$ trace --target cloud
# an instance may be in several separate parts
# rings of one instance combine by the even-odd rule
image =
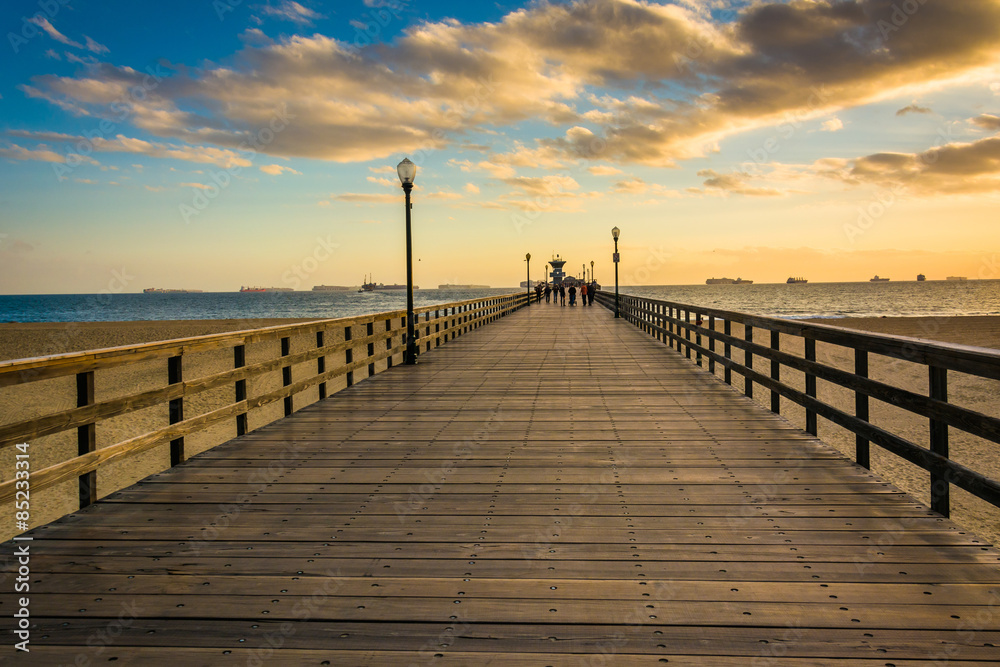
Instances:
[[[1000,130],[1000,116],[989,114],[982,114],[970,120],[971,122],[980,127],[990,130]]]
[[[201,183],[193,182],[183,182],[177,184],[181,187],[188,187],[196,189],[207,190],[213,186],[206,185]]]
[[[75,178],[74,181],[75,182],[83,184],[87,184],[94,185],[99,184],[99,182],[93,179]]]
[[[991,137],[968,143],[953,143],[916,153],[878,153],[850,160],[827,160],[815,165],[817,173],[855,185],[869,184],[896,190],[905,190],[915,195],[977,194],[989,192],[1000,192],[1000,137]]]
[[[348,202],[363,203],[379,203],[396,202],[401,198],[397,195],[393,194],[357,193],[344,193],[331,195],[331,199]]]
[[[60,32],[51,24],[49,20],[40,13],[25,20],[34,24],[40,28],[53,39],[70,47],[89,50],[94,53],[108,53],[109,49],[105,46],[98,43],[89,37],[85,36],[86,43],[83,45],[70,39]]]
[[[72,47],[83,49],[84,46],[70,39],[57,30],[43,15],[38,14],[26,20],[42,29],[49,37],[59,42]]]
[[[97,54],[108,53],[110,52],[109,48],[93,40],[89,36],[85,36],[85,48],[90,51]]]
[[[286,166],[275,164],[270,165],[266,165],[259,167],[261,172],[271,175],[279,175],[283,173],[290,173],[300,175],[303,173]]]
[[[893,23],[895,0],[774,0],[728,5],[730,21],[715,21],[709,9],[723,6],[694,0],[664,5],[641,0],[577,0],[571,3],[533,3],[492,22],[466,24],[450,19],[412,25],[391,43],[359,47],[320,34],[286,36],[276,43],[248,43],[222,65],[212,64],[175,71],[135,104],[129,123],[157,137],[232,150],[280,116],[284,127],[259,151],[276,156],[359,162],[443,149],[466,142],[470,135],[525,121],[542,126],[533,142],[489,158],[494,178],[512,178],[523,160],[551,170],[578,161],[665,166],[715,151],[725,137],[779,123],[790,114],[800,119],[828,117],[835,111],[957,80],[996,63],[1000,54],[1000,4],[994,0],[922,3],[900,29]],[[78,77],[38,76],[24,91],[74,113],[97,116],[147,75],[130,68],[95,63]],[[302,24],[319,16],[301,4],[281,2],[264,11]],[[399,123],[399,109],[406,109],[406,123]]]
[[[0,252],[11,254],[22,254],[29,253],[35,250],[35,246],[23,240],[14,238],[9,240],[5,239],[6,234],[0,234]]]
[[[622,170],[606,165],[598,165],[587,168],[587,171],[594,175],[601,176],[617,175],[623,173]]]
[[[638,177],[633,176],[626,179],[619,181],[614,184],[613,191],[618,194],[631,195],[653,195],[657,197],[676,197],[681,195],[677,191],[671,190],[660,184],[653,183],[649,183]]]
[[[36,149],[28,149],[16,144],[12,144],[8,147],[0,147],[0,157],[4,157],[17,160],[26,160],[47,162],[64,163],[67,161],[67,157],[44,147],[40,147]]]
[[[753,187],[746,185],[750,178],[749,174],[741,172],[734,172],[726,174],[722,174],[710,169],[697,171],[699,177],[705,178],[704,187],[710,191],[716,191],[727,194],[737,194],[747,196],[778,196],[782,194],[778,189]]]
[[[914,103],[900,109],[896,111],[896,116],[903,116],[910,113],[927,114],[934,113],[930,108],[920,106]]]
[[[842,121],[838,118],[835,117],[822,123],[821,127],[822,131],[831,132],[835,132],[843,129],[844,125]]]
[[[471,194],[480,194],[480,188],[472,183],[467,183],[464,187],[465,191]]]
[[[399,187],[400,185],[399,181],[383,177],[377,177],[370,176],[366,177],[366,181],[389,187]]]
[[[86,148],[77,148],[82,152],[111,152],[140,154],[159,158],[183,160],[198,163],[212,164],[226,168],[251,166],[252,162],[237,151],[216,148],[211,146],[199,146],[157,143],[128,137],[120,134],[111,139],[98,136],[91,138],[83,136],[49,132],[37,132],[21,130],[10,130],[7,135],[52,142],[65,142],[77,147],[82,146]],[[44,161],[65,161],[65,158],[54,160],[44,156],[36,157],[19,157],[15,159],[40,159]]]
[[[287,20],[303,26],[307,25],[311,25],[314,20],[324,18],[323,16],[299,3],[292,0],[283,0],[278,6],[266,5],[258,7],[263,14],[281,19]]]

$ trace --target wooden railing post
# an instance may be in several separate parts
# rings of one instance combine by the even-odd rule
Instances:
[[[776,414],[780,414],[780,394],[772,388],[770,397],[771,411]],[[770,362],[770,378],[780,383],[780,362],[772,358]],[[771,329],[770,334],[770,347],[772,351],[779,351],[780,347],[780,332]]]
[[[732,383],[732,372],[731,365],[727,364],[724,369],[724,382],[730,386]],[[724,356],[727,361],[731,361],[731,344],[727,338],[726,342],[724,344]],[[724,333],[727,337],[731,335],[731,320],[727,319],[724,322]]]
[[[862,436],[856,434],[855,438],[856,444],[856,453],[855,458],[858,465],[870,470],[870,450],[869,441]],[[859,391],[855,391],[855,416],[865,422],[869,422],[869,397]],[[855,349],[855,374],[863,378],[868,378],[869,372],[868,355],[867,351]]]
[[[366,323],[366,334],[369,338],[374,335],[374,319]],[[370,360],[375,354],[375,344],[373,340],[367,344],[367,355]],[[374,360],[368,364],[368,376],[371,377],[376,373]]]
[[[291,366],[284,366],[282,369],[282,376],[283,386],[290,386],[292,383],[292,370]],[[293,396],[288,396],[283,399],[284,407],[284,416],[290,416],[293,412]],[[281,337],[281,356],[285,357],[290,355],[290,337]]]
[[[182,363],[182,356],[178,355],[168,358],[168,385],[181,384],[183,380]],[[177,465],[185,460],[184,445],[184,437],[174,439],[170,443],[170,456],[171,466]],[[183,397],[170,400],[169,405],[169,423],[174,424],[184,420]]]
[[[95,404],[95,393],[94,370],[76,374],[77,402],[77,408]],[[96,470],[79,475],[78,480],[79,507],[83,508],[97,501],[96,477]],[[78,455],[81,456],[96,451],[96,423],[90,423],[77,427],[78,439]]]
[[[748,376],[744,375],[744,383],[745,387],[744,392],[748,398],[753,398],[753,383]],[[748,348],[744,352],[744,365],[746,369],[753,370],[753,355]],[[747,342],[753,342],[753,326],[744,323],[744,340]]]
[[[950,516],[950,483],[947,475],[931,471],[931,509],[946,517]],[[946,458],[949,458],[949,433],[947,423],[931,418],[930,423],[930,450]],[[929,366],[929,398],[944,402],[948,401],[948,392],[947,369],[933,366]]]
[[[702,354],[700,349],[702,344],[702,339],[700,331],[695,331],[695,344],[698,349],[696,351],[696,363],[699,367],[703,366]],[[695,315],[695,326],[700,327],[699,323],[701,319],[701,315],[696,310]]]
[[[234,347],[234,368],[242,368],[246,366],[246,353],[245,344],[241,344]],[[248,415],[245,411],[236,415],[236,428],[237,436],[245,435],[248,431]],[[247,399],[247,383],[246,379],[242,379],[235,382],[235,401],[240,402]]]
[[[817,437],[818,433],[817,415],[814,411],[807,408],[805,414],[805,430],[812,435]],[[809,338],[804,338],[804,357],[807,361],[816,362],[816,343],[815,339]],[[817,398],[817,393],[816,376],[807,372],[805,375],[805,391],[806,395],[812,398]]]
[[[669,347],[673,350],[675,347],[674,335],[675,333],[675,326],[673,321],[668,322],[669,342]],[[671,320],[674,318],[674,310],[673,306],[668,306],[668,315]],[[677,348],[679,351],[679,344]]]
[[[353,349],[348,347],[345,351],[345,365],[350,365],[353,361]],[[346,342],[352,340],[352,326],[346,326],[344,329],[344,341]],[[354,375],[353,371],[348,371],[345,378],[346,382],[346,386],[351,387],[354,383]],[[405,334],[403,334],[403,343],[405,346]],[[405,332],[405,320],[402,327]]]
[[[685,325],[684,329],[685,349],[685,355],[687,359],[691,359],[691,346],[690,341],[691,337],[690,326],[690,310],[686,309],[684,311],[684,319]]]
[[[708,319],[708,327],[711,333],[715,333],[715,315],[710,315]],[[715,361],[714,356],[710,356],[708,363],[708,371],[713,374],[715,373]],[[714,353],[716,349],[714,336],[710,335],[708,345],[709,351]]]
[[[387,335],[385,343],[387,351],[392,349],[392,337]],[[386,333],[391,332],[391,318],[387,318],[385,321],[385,329]],[[393,362],[392,355],[388,355],[386,359],[387,363],[387,369],[392,368],[393,366]]]
[[[324,355],[317,358],[317,374],[323,374],[326,369],[326,359]],[[319,400],[325,399],[327,395],[327,391],[326,382],[321,382],[318,386],[318,396]],[[324,347],[324,330],[316,331],[316,347],[320,348]]]

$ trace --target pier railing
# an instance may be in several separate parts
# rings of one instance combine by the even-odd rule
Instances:
[[[81,508],[98,499],[97,472],[108,464],[168,445],[170,467],[186,459],[185,437],[228,422],[223,436],[200,451],[269,423],[354,382],[401,363],[405,347],[406,311],[393,311],[95,350],[0,362],[0,391],[62,377],[64,383],[75,379],[76,406],[0,425],[0,452],[48,436],[75,431],[76,455],[30,472],[30,488],[33,493],[77,478]],[[524,292],[416,308],[415,321],[418,348],[425,352],[527,305],[527,296]],[[160,415],[161,428],[97,447],[102,423],[156,406],[166,407],[166,415]],[[131,383],[123,396],[119,389],[102,385],[102,376],[112,370],[152,361],[157,364],[158,386],[137,392]],[[222,370],[195,377],[184,362],[203,351],[225,356]],[[228,391],[232,393],[192,416],[188,404],[194,398],[211,390]],[[25,485],[12,475],[0,484],[0,503],[11,502]],[[273,403],[282,407],[264,418],[253,418]],[[102,496],[118,489],[102,489]],[[115,397],[98,400],[103,394]],[[269,375],[268,382],[258,381]]]
[[[950,510],[950,485],[954,485],[1000,508],[1000,483],[949,458],[949,428],[954,428],[995,443],[1000,443],[1000,419],[948,402],[948,371],[1000,381],[1000,351],[899,336],[861,332],[833,326],[772,318],[625,295],[619,295],[620,316],[714,374],[719,367],[722,381],[733,385],[733,372],[742,377],[745,396],[753,398],[756,384],[769,393],[770,410],[780,414],[782,396],[805,409],[805,430],[816,436],[819,416],[855,434],[855,461],[869,469],[871,443],[930,472],[930,508],[948,517]],[[870,422],[870,398],[887,403],[928,419],[928,447],[924,447]],[[869,378],[870,355],[879,355],[924,366],[928,379],[927,396]],[[853,391],[855,407],[853,415],[817,399],[817,379]],[[853,350],[854,368],[852,373],[816,360],[817,341]],[[801,338],[802,357],[781,350],[781,335]],[[615,310],[615,295],[598,291],[597,300],[611,311]],[[804,391],[790,385],[783,369],[796,371]],[[734,323],[742,329],[742,336],[733,336]]]

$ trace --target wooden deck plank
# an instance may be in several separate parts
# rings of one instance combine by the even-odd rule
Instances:
[[[297,664],[614,665],[879,665],[984,664],[1000,660],[1000,552],[774,415],[770,414],[603,309],[573,309],[535,305],[422,356],[417,367],[390,370],[31,533],[33,652],[39,660],[71,662],[77,655],[118,664]],[[13,594],[0,592],[0,613],[13,611]],[[117,632],[102,643],[92,639],[117,621]],[[0,562],[0,575],[9,580],[18,563]]]

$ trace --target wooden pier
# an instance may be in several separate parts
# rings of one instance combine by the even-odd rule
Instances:
[[[31,656],[14,656],[12,634],[2,651],[29,664],[118,665],[752,665],[980,665],[1000,663],[1000,552],[754,402],[604,308],[561,307],[542,303],[521,310],[422,355],[416,367],[397,366],[23,536],[34,540],[3,544],[7,556],[22,543],[30,545]],[[0,610],[10,623],[18,596],[12,592],[17,563],[10,560]]]

